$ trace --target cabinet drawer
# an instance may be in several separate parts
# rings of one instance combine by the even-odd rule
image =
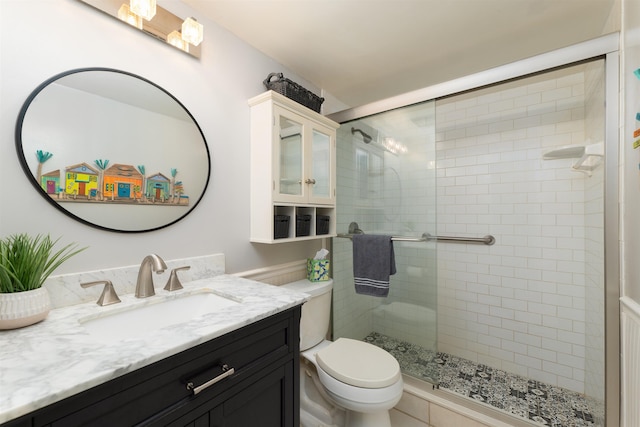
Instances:
[[[194,401],[174,412],[164,417],[157,417],[149,427],[202,427],[217,426],[240,427],[250,426],[271,427],[299,427],[299,389],[296,385],[300,379],[297,375],[299,367],[297,359],[288,361],[278,366],[274,366],[267,370],[258,372],[226,390],[224,398],[198,402]]]
[[[34,413],[34,427],[43,426],[127,426],[145,422],[161,414],[167,414],[194,401],[204,401],[215,399],[230,387],[257,372],[288,359],[296,358],[299,350],[299,306],[242,328],[123,376],[64,400]],[[234,369],[234,373],[196,394],[186,387],[188,383],[198,386],[219,375],[224,364]]]

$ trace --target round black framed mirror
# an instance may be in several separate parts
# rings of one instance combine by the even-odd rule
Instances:
[[[85,224],[105,230],[131,233],[152,231],[171,225],[184,218],[197,206],[204,194],[209,182],[211,165],[209,150],[202,131],[193,116],[173,95],[149,80],[128,72],[106,68],[83,68],[64,72],[45,81],[30,94],[19,113],[15,139],[18,158],[29,180],[44,198],[62,212]]]

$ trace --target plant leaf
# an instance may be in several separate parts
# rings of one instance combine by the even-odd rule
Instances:
[[[64,262],[73,256],[86,249],[86,247],[78,249],[75,243],[69,244],[54,252],[53,249],[59,240],[52,241],[49,235],[44,236],[40,235],[33,236],[23,233],[8,236],[0,241],[0,293],[21,292],[40,288],[48,277]]]

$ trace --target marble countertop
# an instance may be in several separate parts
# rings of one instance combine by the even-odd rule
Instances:
[[[184,289],[170,293],[157,286],[155,296],[139,300],[131,294],[120,296],[122,303],[99,307],[95,302],[79,304],[52,310],[44,321],[32,326],[10,331],[0,331],[0,423],[16,418],[180,352],[272,315],[303,303],[309,295],[225,274],[184,283]],[[140,305],[153,304],[165,300],[203,291],[204,289],[241,303],[230,307],[223,307],[216,311],[182,323],[166,327],[142,337],[131,337],[120,341],[102,340],[87,331],[79,320],[102,315]]]

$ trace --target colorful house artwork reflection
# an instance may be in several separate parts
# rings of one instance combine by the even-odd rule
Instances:
[[[65,194],[72,196],[94,196],[98,190],[98,171],[90,166],[86,163],[81,163],[76,165],[70,166],[65,169]]]
[[[145,165],[134,166],[126,164],[115,164],[107,168],[109,161],[104,159],[95,160],[96,168],[86,163],[81,163],[66,167],[62,174],[60,169],[41,174],[42,165],[52,157],[51,153],[37,150],[38,165],[36,179],[42,189],[52,198],[57,198],[58,202],[79,203],[133,204],[189,206],[189,197],[185,193],[183,182],[175,180],[179,169],[171,168],[171,179],[159,172],[145,178]]]
[[[143,179],[143,176],[133,165],[115,164],[104,171],[104,197],[110,199],[138,199],[142,196],[141,192]]]
[[[170,193],[170,179],[161,173],[157,173],[152,175],[147,178],[146,190],[146,194],[148,198],[155,200],[165,200],[169,197]]]
[[[53,171],[46,174],[42,175],[40,179],[40,183],[41,187],[45,190],[48,195],[54,195],[58,194],[60,187],[61,189],[60,182],[60,169]]]

